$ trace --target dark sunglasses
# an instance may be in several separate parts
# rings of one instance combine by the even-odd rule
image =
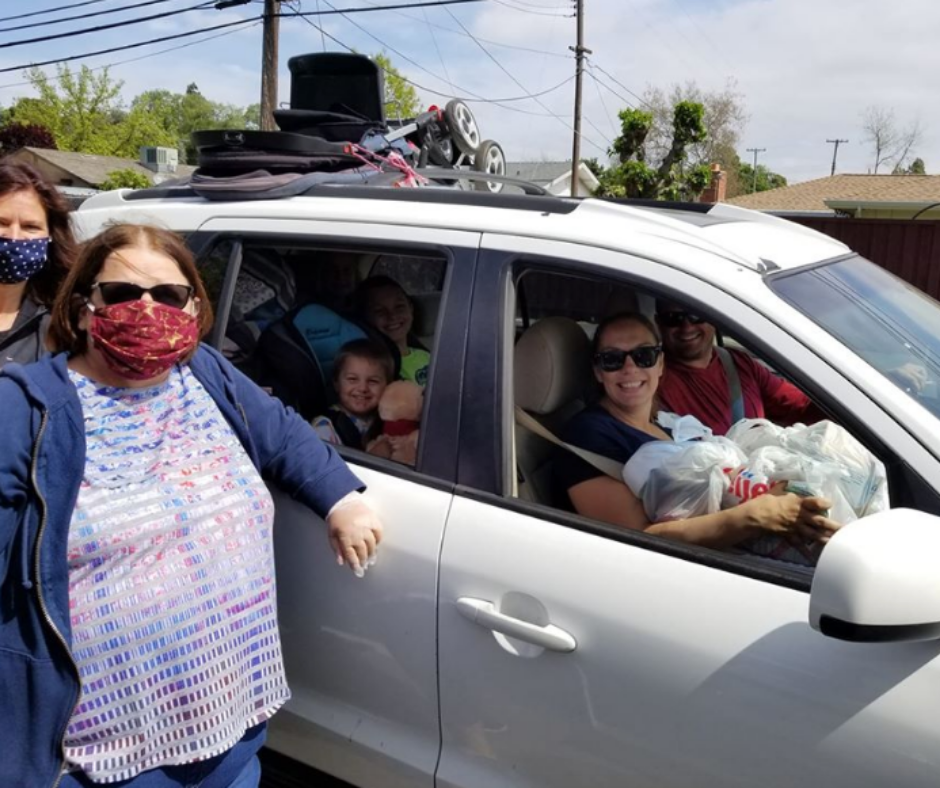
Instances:
[[[605,372],[615,372],[623,368],[629,356],[638,368],[650,368],[655,365],[662,350],[660,345],[654,346],[641,346],[631,350],[613,349],[602,350],[594,355],[594,365]]]
[[[154,301],[172,307],[182,309],[188,304],[194,293],[194,289],[191,285],[171,284],[160,284],[147,288],[128,282],[98,282],[93,284],[91,289],[99,292],[105,305],[113,305],[141,299],[145,293],[149,293]]]
[[[705,322],[704,318],[684,311],[670,311],[656,315],[661,323],[669,327],[678,327],[684,323],[696,325]]]

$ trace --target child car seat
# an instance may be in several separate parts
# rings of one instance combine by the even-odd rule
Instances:
[[[332,383],[334,361],[343,345],[352,340],[366,337],[381,341],[387,346],[393,359],[395,378],[400,370],[400,355],[394,345],[383,334],[353,318],[345,317],[320,304],[310,303],[292,310],[279,320],[273,323],[260,335],[257,355],[264,359],[273,392],[286,404],[292,407],[308,420],[325,412],[335,399]]]

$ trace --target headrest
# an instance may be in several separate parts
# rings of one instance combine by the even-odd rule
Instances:
[[[436,332],[442,294],[441,292],[430,292],[410,296],[414,306],[414,319],[412,331],[418,337],[434,336]]]
[[[582,399],[591,380],[590,343],[583,329],[572,319],[561,317],[547,317],[532,325],[519,339],[514,349],[514,373],[515,403],[525,410],[540,415],[549,414],[570,403]]]

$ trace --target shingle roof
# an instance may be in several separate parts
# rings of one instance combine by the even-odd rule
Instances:
[[[506,169],[507,176],[518,178],[535,184],[544,185],[552,182],[571,171],[571,161],[553,162],[543,161],[541,162],[507,162]]]
[[[742,207],[761,210],[798,211],[831,211],[824,200],[855,201],[863,203],[909,203],[921,204],[940,201],[940,175],[867,175],[841,174],[776,189],[740,196],[727,200],[728,203]]]
[[[122,169],[131,169],[153,178],[155,173],[135,160],[117,157],[35,148],[30,147],[26,149],[36,156],[75,175],[79,179],[96,186],[100,185],[112,171]],[[183,177],[192,173],[196,167],[180,164],[175,173],[162,173],[165,179]]]

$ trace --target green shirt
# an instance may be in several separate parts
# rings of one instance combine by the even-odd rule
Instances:
[[[430,353],[426,350],[415,348],[409,348],[407,353],[402,355],[400,377],[403,380],[409,380],[417,383],[423,387],[427,384],[428,370],[430,359]]]

